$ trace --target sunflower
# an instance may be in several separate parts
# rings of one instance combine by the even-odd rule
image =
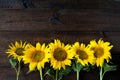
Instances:
[[[88,63],[92,64],[93,65],[94,64],[94,60],[93,51],[91,50],[90,49],[88,46],[84,46],[86,45],[82,43],[80,44],[79,42],[75,42],[73,46],[72,47],[71,51],[75,54],[75,58],[77,59],[77,62],[82,64],[83,66],[88,65]]]
[[[66,45],[59,40],[58,39],[56,40],[55,38],[54,43],[50,43],[49,46],[49,53],[52,55],[50,59],[51,66],[54,68],[52,69],[59,70],[62,68],[65,69],[66,64],[67,66],[71,66],[71,60],[74,55],[71,53],[70,54],[70,50],[71,46],[68,44]]]
[[[24,54],[23,60],[25,64],[29,63],[29,70],[32,71],[37,67],[38,70],[40,70],[40,68],[44,68],[44,64],[47,62],[49,62],[50,55],[49,54],[47,51],[47,49],[45,45],[46,44],[42,44],[42,45],[38,42],[37,44],[36,42],[36,47],[32,46],[24,51],[25,55]]]
[[[5,52],[9,54],[9,56],[11,56],[18,60],[20,62],[23,57],[24,53],[23,52],[27,47],[28,49],[29,43],[28,45],[25,41],[24,44],[21,40],[20,42],[16,41],[15,40],[15,44],[11,43],[9,46],[9,49]]]
[[[109,59],[113,58],[111,56],[110,49],[114,46],[109,44],[111,43],[109,42],[105,42],[101,39],[100,38],[98,42],[95,41],[97,40],[94,40],[90,41],[89,47],[92,48],[90,49],[94,51],[94,56],[96,59],[95,64],[96,62],[97,68],[98,66],[102,67],[104,63],[104,60],[106,60],[108,64],[109,60]]]

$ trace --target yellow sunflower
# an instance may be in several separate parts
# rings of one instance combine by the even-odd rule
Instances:
[[[70,58],[71,60],[74,55],[71,53],[70,54],[70,50],[71,46],[67,44],[68,45],[66,45],[59,40],[57,39],[58,40],[54,40],[54,43],[50,43],[49,46],[49,53],[52,55],[50,61],[52,67],[56,70],[60,70],[62,67],[64,70],[66,65],[71,66],[71,62]]]
[[[98,66],[102,67],[104,63],[104,61],[105,59],[108,63],[110,58],[111,60],[112,57],[111,56],[110,49],[114,46],[109,44],[111,43],[109,42],[105,42],[101,39],[100,38],[98,42],[95,41],[97,40],[94,40],[90,41],[90,45],[89,46],[94,52],[94,56],[96,59],[95,64],[96,62],[97,68]]]
[[[27,47],[28,49],[28,45],[30,44],[26,44],[26,42],[23,43],[22,41],[18,42],[16,40],[15,44],[11,43],[9,46],[9,49],[5,52],[9,54],[9,56],[11,56],[18,60],[20,62],[23,57],[24,53],[23,52]]]
[[[72,47],[71,51],[75,54],[75,58],[77,58],[77,62],[82,64],[83,66],[88,65],[88,63],[92,64],[93,65],[94,64],[94,60],[93,51],[91,50],[90,49],[88,46],[84,46],[86,45],[82,43],[80,44],[79,42],[75,42],[73,46]]]
[[[40,68],[44,68],[44,64],[47,62],[49,62],[50,55],[49,54],[45,45],[46,44],[42,44],[42,45],[38,42],[37,44],[36,42],[36,47],[32,46],[24,51],[25,56],[24,54],[23,59],[23,60],[25,64],[29,63],[29,70],[32,71],[37,67],[38,70],[40,70]]]

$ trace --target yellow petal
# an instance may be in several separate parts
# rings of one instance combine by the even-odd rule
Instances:
[[[36,45],[36,50],[40,50],[41,46],[42,45],[38,42]]]
[[[38,63],[31,62],[29,65],[29,70],[32,71],[36,68],[37,64]]]

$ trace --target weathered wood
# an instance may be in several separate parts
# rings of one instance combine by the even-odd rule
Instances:
[[[51,19],[55,13],[52,9],[48,9],[44,10],[40,9],[33,10],[35,9],[21,10],[14,10],[2,9],[1,11],[0,9],[1,14],[0,15],[0,30],[22,31],[30,30],[51,31],[120,31],[119,23],[120,19],[120,17],[119,13],[112,13],[105,12],[98,10],[78,10],[80,11],[72,10],[61,10],[59,11],[60,15],[59,17],[61,24],[53,24],[51,23]]]
[[[5,8],[16,9],[31,8],[59,8],[57,9],[66,8],[75,8],[79,9],[77,8],[82,9],[102,9],[100,8],[105,9],[113,9],[113,10],[117,8],[118,10],[120,2],[119,1],[111,0],[76,0],[78,1],[70,0],[54,0],[56,1],[52,0],[28,0],[24,1],[24,4],[22,0],[0,0],[0,8]]]
[[[9,63],[8,57],[9,56],[5,53],[8,48],[9,43],[13,43],[16,41],[20,41],[20,40],[29,42],[35,45],[36,42],[44,43],[48,44],[55,39],[59,39],[66,44],[68,44],[66,43],[72,44],[77,41],[81,42],[82,43],[88,44],[90,40],[103,38],[104,41],[108,41],[109,42],[114,46],[111,51],[111,53],[113,57],[112,61],[116,63],[115,64],[119,65],[120,45],[120,25],[119,20],[120,22],[120,16],[119,12],[117,13],[111,12],[107,12],[103,10],[93,10],[89,9],[85,10],[84,9],[80,10],[59,10],[58,13],[60,13],[59,18],[61,22],[61,24],[52,24],[50,20],[56,12],[52,9],[18,9],[0,9],[0,43],[0,80],[15,80],[16,75],[14,70],[11,67]],[[33,72],[27,75],[26,72],[28,71],[28,67],[26,66],[22,66],[22,70],[20,78],[20,80],[28,80],[39,79],[39,72]],[[80,73],[80,80],[94,80],[99,78],[97,73],[96,71],[84,72],[84,71]],[[120,69],[118,67],[118,70],[114,72],[110,73],[106,75],[105,79],[118,80],[119,78],[119,73]],[[68,76],[64,76],[62,80],[76,80],[76,75],[73,71]],[[46,80],[52,80],[51,78],[47,77],[46,76]]]
[[[38,11],[34,10],[33,11],[29,10],[9,10],[3,9],[1,10],[0,11],[1,12],[0,16],[1,20],[0,18],[0,29],[3,30],[35,30],[33,29],[38,30],[42,25],[42,29],[46,29],[46,25],[47,27],[48,28],[49,23],[49,19],[52,14],[52,11],[48,10],[39,10],[41,11],[37,10]],[[30,27],[31,26],[33,27]]]
[[[0,0],[0,8],[5,8],[18,9],[24,8],[23,3],[22,5],[22,0]]]

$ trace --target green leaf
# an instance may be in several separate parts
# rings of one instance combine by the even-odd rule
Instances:
[[[60,70],[59,71],[60,74],[64,74],[65,75],[69,74],[72,69],[70,68],[72,67],[66,66],[66,69],[63,69],[63,68]]]
[[[17,64],[17,60],[13,58],[10,58],[9,61],[13,69],[14,68],[15,68]]]
[[[52,69],[48,69],[46,73],[45,72],[44,76],[47,75],[48,75],[54,79],[55,79],[55,71]]]
[[[59,70],[58,76],[58,80],[61,80],[63,76],[69,74],[71,71],[72,70],[71,67],[67,66],[66,65],[66,69],[61,68],[63,69]]]
[[[115,71],[117,69],[117,65],[109,65],[106,63],[105,62],[103,69],[104,67],[104,72],[113,71]]]
[[[78,70],[80,71],[83,67],[81,63],[77,63],[76,65]]]
[[[72,67],[66,66],[66,69],[63,69],[63,68],[59,70],[58,71],[58,80],[62,80],[62,77],[65,75],[69,74],[72,69],[70,68]],[[46,73],[45,72],[44,76],[48,75],[54,79],[55,79],[56,75],[55,77],[56,73],[57,72],[53,69],[48,69]]]

